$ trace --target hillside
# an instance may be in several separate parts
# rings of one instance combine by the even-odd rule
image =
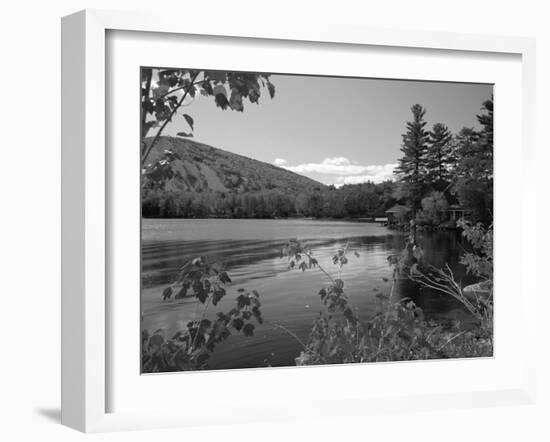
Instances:
[[[268,190],[279,190],[286,193],[294,193],[321,188],[325,185],[308,178],[270,164],[233,153],[191,140],[171,137],[161,137],[149,155],[148,162],[152,162],[159,158],[165,150],[172,150],[179,159],[173,160],[172,167],[175,176],[165,183],[165,191],[182,192],[206,192],[210,191],[231,192],[240,194],[258,192]],[[146,142],[151,142],[153,138],[149,138]]]

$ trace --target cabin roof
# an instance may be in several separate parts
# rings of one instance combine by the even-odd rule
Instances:
[[[411,209],[409,207],[402,205],[396,204],[385,212],[386,213],[398,213],[409,212]]]

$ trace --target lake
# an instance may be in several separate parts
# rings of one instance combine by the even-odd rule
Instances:
[[[162,328],[168,336],[185,327],[188,322],[199,317],[194,298],[162,301],[162,292],[173,280],[179,269],[188,259],[207,255],[211,262],[224,262],[233,282],[227,289],[227,296],[215,307],[210,307],[210,318],[214,317],[216,311],[227,311],[232,308],[239,288],[259,291],[264,325],[257,326],[253,337],[234,335],[217,347],[209,363],[210,369],[246,368],[294,365],[294,358],[300,354],[301,346],[298,341],[278,325],[297,335],[302,341],[306,341],[313,322],[321,309],[318,292],[329,280],[318,270],[289,270],[287,258],[280,258],[280,251],[288,239],[295,238],[307,241],[321,266],[336,277],[338,270],[331,260],[332,254],[348,242],[361,256],[350,254],[349,262],[343,269],[341,277],[345,282],[345,289],[354,306],[358,308],[360,317],[367,317],[375,312],[377,304],[376,293],[389,293],[392,273],[387,261],[388,256],[398,253],[403,249],[406,235],[372,223],[294,219],[280,220],[214,219],[142,219],[142,292],[141,297],[142,327],[152,331]],[[425,316],[449,324],[455,319],[466,325],[472,321],[460,303],[447,296],[424,289],[407,280],[399,280],[394,289],[394,296],[411,298],[424,310]],[[465,246],[457,232],[432,232],[419,234],[426,260],[436,266],[450,265],[457,280],[465,284],[473,282],[458,261]]]

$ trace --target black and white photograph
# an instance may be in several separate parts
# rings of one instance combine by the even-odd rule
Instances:
[[[199,442],[362,441],[407,442],[548,441],[550,408],[549,295],[548,175],[550,152],[545,123],[550,120],[550,28],[544,2],[462,1],[446,7],[433,0],[379,2],[291,0],[266,3],[250,0],[153,3],[139,0],[21,1],[5,3],[2,27],[4,129],[2,328],[4,332],[0,441],[143,442],[156,438]]]
[[[493,357],[493,84],[484,84],[206,70],[198,68],[140,67],[141,132],[141,277],[140,310],[141,374],[204,370],[216,370]]]

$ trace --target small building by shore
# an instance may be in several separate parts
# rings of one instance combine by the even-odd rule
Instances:
[[[400,204],[396,204],[385,212],[387,217],[387,221],[389,225],[394,224],[402,224],[409,221],[409,220],[412,215],[412,210],[408,207]]]
[[[453,220],[458,220],[463,218],[471,212],[467,209],[459,205],[453,204],[448,206],[448,210],[447,208],[446,213],[448,217],[448,219]]]

